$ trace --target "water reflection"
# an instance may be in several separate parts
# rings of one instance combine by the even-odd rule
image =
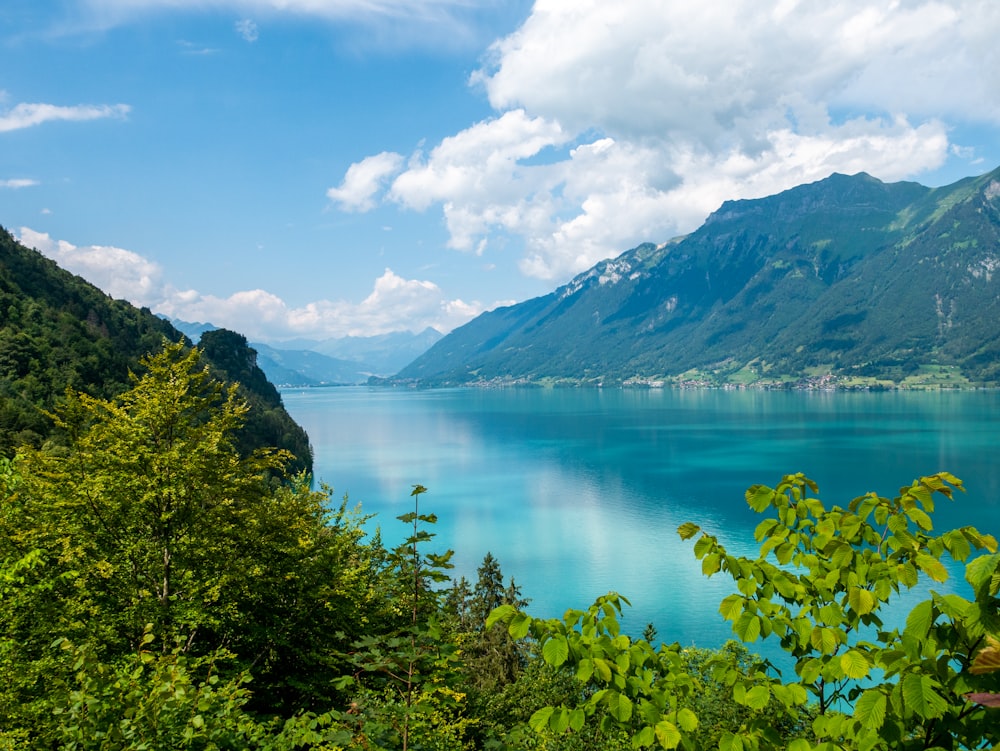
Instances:
[[[742,492],[753,482],[775,483],[786,472],[802,471],[819,482],[824,500],[841,504],[871,489],[890,496],[917,476],[945,468],[966,480],[970,496],[940,507],[936,522],[942,528],[972,523],[989,532],[1000,532],[997,498],[1000,480],[993,454],[1000,432],[997,393],[881,394],[690,391],[556,390],[455,390],[420,392],[350,388],[284,391],[285,406],[309,433],[316,454],[316,475],[377,516],[385,539],[391,543],[406,535],[394,517],[411,509],[410,488],[417,482],[430,488],[422,503],[439,516],[438,543],[456,550],[456,573],[470,577],[488,550],[521,585],[537,615],[556,616],[568,607],[582,607],[607,590],[619,590],[634,602],[625,622],[635,633],[652,620],[665,640],[718,644],[731,633],[717,614],[718,603],[732,588],[723,578],[703,579],[689,543],[679,541],[675,529],[690,520],[722,538],[734,553],[753,554],[752,530],[759,520],[746,506]]]

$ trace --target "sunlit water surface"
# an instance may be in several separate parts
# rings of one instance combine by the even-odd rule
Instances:
[[[801,471],[819,483],[821,499],[842,505],[870,489],[891,497],[917,476],[945,469],[963,479],[969,492],[939,506],[934,519],[939,530],[970,524],[1000,537],[1000,393],[994,391],[926,393],[743,392],[710,390],[462,389],[424,391],[352,387],[283,390],[287,410],[308,431],[315,454],[315,477],[371,514],[390,545],[404,538],[408,530],[394,517],[412,510],[411,486],[426,485],[420,509],[438,515],[436,548],[455,550],[455,575],[472,579],[484,555],[491,551],[531,600],[532,614],[558,617],[568,607],[583,607],[613,589],[632,601],[623,626],[637,635],[651,621],[663,640],[713,647],[731,636],[729,625],[718,616],[718,603],[734,586],[721,575],[707,580],[676,527],[689,520],[722,539],[733,553],[754,554],[753,530],[760,519],[745,505],[744,490],[753,483],[776,484],[783,474]],[[953,581],[936,589],[961,588],[961,569],[953,565]]]

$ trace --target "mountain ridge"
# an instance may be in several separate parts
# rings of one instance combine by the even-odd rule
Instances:
[[[674,382],[790,384],[809,381],[913,385],[936,374],[956,384],[994,384],[1000,378],[997,322],[1000,296],[993,280],[1000,261],[1000,175],[1000,169],[933,189],[913,182],[885,183],[864,173],[851,176],[838,174],[764,198],[727,201],[691,234],[662,244],[646,243],[600,263],[544,296],[485,313],[448,335],[398,373],[393,381],[429,386],[480,383],[629,383]]]

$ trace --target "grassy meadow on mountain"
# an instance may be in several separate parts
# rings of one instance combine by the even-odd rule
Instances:
[[[797,473],[746,490],[746,506],[760,518],[748,556],[688,521],[677,528],[703,575],[731,577],[734,589],[718,606],[739,642],[715,648],[659,643],[653,623],[640,635],[622,630],[623,596],[613,592],[552,619],[534,617],[518,584],[487,554],[472,581],[453,579],[452,551],[438,550],[424,486],[413,485],[400,544],[389,546],[363,510],[312,484],[310,447],[241,333],[205,330],[196,348],[168,323],[102,293],[2,232],[0,236],[0,398],[0,750],[132,750],[534,749],[586,751],[601,749],[987,749],[1000,741],[1000,552],[988,529],[935,529],[935,505],[951,498],[963,482],[945,471],[921,477],[892,495],[871,493],[827,505],[810,479]],[[901,381],[938,367],[962,384],[997,380],[994,272],[1000,241],[1000,171],[938,190],[840,175],[766,199],[726,203],[697,233],[662,246],[643,245],[576,278],[551,295],[485,314],[435,344],[398,376],[427,384],[509,381],[624,382],[634,378],[793,379],[827,375]],[[781,673],[750,651],[764,638],[779,643],[792,668]],[[934,592],[950,575],[945,562],[963,567],[968,592]],[[895,627],[899,602],[910,591],[923,597]]]
[[[759,382],[774,385],[804,382],[850,385],[997,384],[1000,359],[1000,297],[997,293],[1000,238],[1000,169],[933,190],[914,183],[886,184],[867,175],[837,175],[766,198],[726,202],[693,234],[659,245],[643,244],[582,274],[549,295],[488,312],[452,332],[396,375],[395,381],[432,386],[489,382],[603,384],[666,382],[712,384]]]

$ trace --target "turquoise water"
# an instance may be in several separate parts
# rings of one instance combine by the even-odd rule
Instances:
[[[567,607],[585,607],[597,596],[614,589],[632,600],[623,625],[635,634],[652,621],[663,640],[711,646],[730,638],[729,626],[716,614],[719,601],[732,590],[732,583],[719,576],[705,580],[687,542],[679,541],[675,528],[689,520],[723,539],[733,553],[754,553],[752,531],[760,519],[748,509],[742,494],[751,483],[775,484],[783,474],[801,471],[819,483],[820,498],[841,505],[870,489],[891,497],[918,476],[946,469],[965,481],[968,492],[940,505],[935,517],[938,530],[971,523],[984,532],[1000,535],[1000,392],[868,393],[535,389],[421,391],[353,388],[283,390],[285,406],[312,438],[316,477],[372,514],[388,543],[404,538],[406,530],[394,517],[412,510],[411,486],[422,483],[421,510],[438,514],[436,546],[455,550],[456,574],[472,578],[484,555],[491,551],[532,601],[530,611],[537,616],[559,616]],[[936,589],[962,586],[958,581]]]

